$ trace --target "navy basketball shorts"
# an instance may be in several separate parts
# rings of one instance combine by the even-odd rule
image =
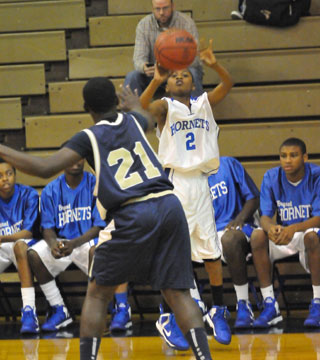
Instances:
[[[180,202],[174,194],[164,196],[130,204],[118,209],[111,214],[113,220],[106,229],[100,232],[98,245],[97,245],[91,270],[91,281],[94,277],[98,285],[112,286],[131,281],[141,284],[150,284],[156,290],[169,288],[176,289],[188,289],[193,287],[193,276],[189,232],[187,222]]]

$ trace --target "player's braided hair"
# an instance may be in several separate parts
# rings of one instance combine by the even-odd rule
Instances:
[[[109,111],[113,108],[118,104],[118,98],[116,94],[115,88],[112,82],[106,77],[94,77],[88,81],[85,85],[83,89],[84,107],[87,111],[91,110],[96,113],[101,114]]]

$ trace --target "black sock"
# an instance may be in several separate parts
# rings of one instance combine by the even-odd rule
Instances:
[[[217,306],[223,306],[223,285],[217,286],[210,285],[213,300],[213,304]]]
[[[96,360],[101,340],[101,338],[95,337],[91,338],[87,337],[80,337],[80,360]]]
[[[190,345],[197,360],[211,360],[212,358],[210,354],[209,346],[208,343],[206,330],[203,328],[194,328],[189,330],[185,336],[189,344]]]

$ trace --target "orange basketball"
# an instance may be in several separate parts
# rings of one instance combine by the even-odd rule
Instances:
[[[160,66],[166,69],[171,70],[180,70],[188,67],[193,62],[195,57],[197,53],[197,44],[194,38],[190,33],[185,30],[179,29],[170,29],[161,33],[157,38],[155,43],[154,50],[155,57]]]

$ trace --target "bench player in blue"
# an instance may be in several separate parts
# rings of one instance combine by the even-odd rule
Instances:
[[[154,129],[155,124],[152,117],[141,108],[138,97],[131,92],[129,88],[124,89],[121,98],[123,107],[136,111],[128,113],[117,113],[118,100],[112,82],[106,78],[100,77],[89,79],[83,90],[85,107],[90,113],[95,123],[92,127],[76,134],[64,147],[48,158],[31,157],[0,144],[0,156],[25,172],[44,177],[49,177],[85,157],[96,172],[96,188],[97,204],[102,220],[106,217],[112,221],[105,230],[100,231],[98,244],[95,251],[87,292],[82,311],[80,330],[80,360],[96,360],[104,327],[108,304],[112,298],[117,285],[130,281],[149,282],[154,289],[161,290],[167,302],[174,312],[178,323],[190,344],[197,360],[206,360],[211,359],[206,332],[199,308],[190,296],[190,289],[193,285],[193,278],[189,232],[185,216],[180,202],[172,192],[173,187],[145,136],[143,130]]]
[[[251,328],[254,318],[251,305],[249,301],[249,289],[247,271],[247,257],[251,252],[250,243],[250,239],[252,232],[257,225],[259,202],[259,191],[253,181],[239,161],[231,157],[220,157],[220,166],[218,172],[209,176],[208,180],[215,216],[215,220],[218,233],[219,245],[222,252],[222,259],[227,263],[235,289],[237,298],[237,315],[234,328]]]
[[[28,263],[27,254],[28,247],[35,243],[33,236],[37,233],[39,209],[39,197],[37,191],[31,187],[16,183],[16,169],[11,165],[0,158],[0,274],[13,263],[17,269],[21,283],[22,306],[22,316],[21,320],[22,324],[20,333],[39,333],[39,325],[36,313],[35,296],[35,291],[33,283],[33,277]]]
[[[280,148],[280,166],[270,169],[265,173],[261,187],[260,199],[261,215],[261,229],[254,230],[251,239],[252,254],[264,302],[264,308],[259,317],[254,321],[253,326],[257,328],[267,328],[278,323],[282,320],[278,304],[275,298],[271,278],[272,262],[279,259],[298,253],[300,262],[307,272],[310,272],[313,291],[313,298],[311,302],[309,315],[303,324],[307,327],[320,327],[320,246],[319,242],[320,214],[320,166],[307,162],[308,158],[305,143],[299,138],[289,138],[283,142]],[[276,213],[276,222],[272,219]]]
[[[211,39],[208,46],[201,42],[200,58],[207,67],[215,71],[220,78],[220,83],[213,89],[195,98],[191,96],[194,84],[191,72],[187,69],[170,72],[156,66],[154,77],[140,98],[143,108],[147,109],[156,117],[159,133],[159,149],[158,154],[162,164],[174,185],[174,191],[182,203],[188,221],[191,243],[192,261],[203,263],[208,274],[212,295],[213,305],[205,315],[208,323],[212,328],[214,338],[220,343],[229,344],[231,340],[231,333],[226,319],[229,314],[223,303],[223,282],[221,257],[214,218],[214,210],[211,203],[208,184],[208,176],[218,171],[219,163],[218,135],[219,129],[214,119],[213,110],[216,105],[225,98],[233,86],[233,82],[229,73],[214,57]],[[164,337],[168,344],[173,343],[180,344],[183,340],[178,331],[172,331],[176,326],[169,312],[160,315],[157,325],[160,334]],[[169,96],[152,102],[157,89],[167,80],[166,90]],[[201,305],[197,289],[192,289],[192,297]],[[166,336],[164,329],[171,328],[171,337]]]
[[[80,160],[75,164],[65,169],[64,173],[45,186],[41,194],[41,226],[43,238],[28,250],[29,263],[50,306],[47,318],[41,327],[43,331],[55,331],[70,324],[72,319],[54,279],[60,273],[73,263],[87,275],[89,270],[89,255],[91,250],[91,257],[96,243],[97,243],[99,231],[106,226],[105,222],[101,219],[95,203],[96,199],[93,195],[96,180],[93,174],[84,171],[84,160]]]

